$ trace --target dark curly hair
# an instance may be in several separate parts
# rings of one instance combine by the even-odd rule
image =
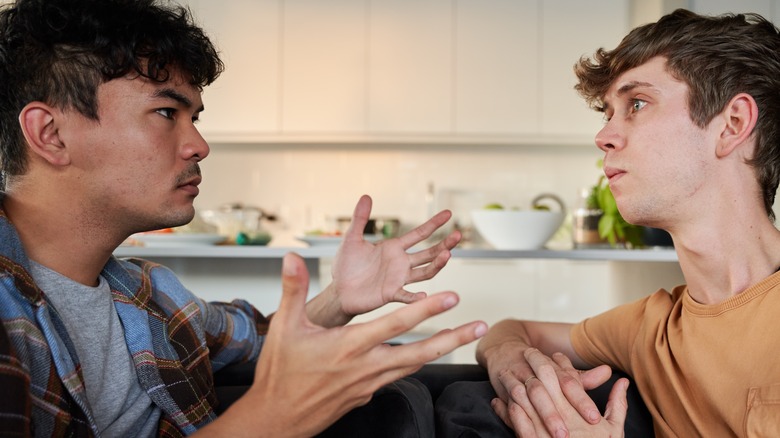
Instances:
[[[98,119],[96,94],[99,84],[131,74],[137,74],[155,81],[166,82],[173,68],[179,71],[200,89],[212,83],[224,69],[216,49],[202,29],[195,24],[188,9],[174,4],[153,0],[19,0],[0,9],[0,173],[8,175],[21,175],[26,171],[27,159],[25,141],[17,119],[24,106],[33,101],[40,101],[61,109],[74,109],[89,118]]]
[[[758,14],[726,14],[718,16],[702,16],[681,8],[655,22],[639,27],[630,32],[614,50],[599,49],[591,59],[583,58],[574,66],[579,82],[575,87],[594,109],[600,109],[603,105],[602,99],[610,86],[621,74],[658,56],[666,57],[668,71],[677,79],[686,83],[689,88],[688,104],[691,120],[702,128],[725,108],[731,98],[739,93],[747,93],[754,98],[759,109],[758,121],[754,132],[757,144],[755,154],[750,163],[755,169],[768,216],[774,221],[773,205],[780,178],[780,39],[777,28]]]

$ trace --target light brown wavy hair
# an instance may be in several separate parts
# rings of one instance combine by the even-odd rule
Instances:
[[[596,51],[592,58],[582,57],[574,68],[579,81],[575,88],[595,110],[603,110],[603,98],[611,84],[623,73],[644,63],[657,56],[666,57],[668,73],[689,86],[688,106],[692,121],[702,128],[724,109],[732,97],[739,93],[747,93],[754,98],[759,109],[758,121],[754,131],[756,142],[755,156],[748,163],[755,168],[767,214],[774,221],[772,208],[780,179],[780,38],[777,27],[758,14],[726,14],[718,16],[702,16],[681,8],[653,23],[641,26],[631,31],[614,50],[609,51],[602,48]]]

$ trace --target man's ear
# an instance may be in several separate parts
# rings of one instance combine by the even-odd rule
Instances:
[[[717,158],[722,158],[728,155],[751,138],[758,118],[758,107],[753,97],[745,93],[740,93],[733,97],[726,106],[721,114],[725,123],[721,132],[716,151]]]
[[[41,102],[31,102],[24,107],[20,113],[19,120],[23,133],[31,152],[53,165],[59,166],[70,164],[69,152],[59,136],[58,124],[62,122],[62,112]]]

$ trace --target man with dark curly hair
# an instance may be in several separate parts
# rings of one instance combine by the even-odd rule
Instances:
[[[192,220],[201,176],[198,163],[207,157],[210,149],[194,125],[204,108],[200,93],[224,68],[213,45],[184,8],[152,0],[22,0],[0,7],[0,166],[4,187],[0,201],[0,436],[181,436],[200,432],[220,436],[314,436],[353,408],[368,403],[378,389],[409,374],[431,360],[481,336],[487,330],[483,322],[470,323],[409,345],[391,346],[384,342],[458,303],[452,292],[429,295],[407,292],[403,286],[433,277],[446,263],[460,236],[456,233],[421,251],[407,251],[428,237],[450,218],[444,211],[402,237],[371,244],[361,237],[372,206],[368,196],[361,197],[333,266],[333,283],[306,304],[309,277],[302,259],[292,253],[283,258],[283,295],[278,313],[267,319],[245,301],[206,303],[194,296],[164,267],[142,260],[119,260],[111,254],[132,233],[182,225]],[[258,360],[254,382],[245,395],[218,418],[212,373],[229,364]],[[379,415],[372,427],[399,430],[398,436],[419,436],[432,414],[429,397],[426,411],[411,413],[410,423],[386,425]],[[352,317],[394,301],[409,304],[379,319],[362,324],[346,325]],[[403,387],[398,390],[425,391],[417,386]]]
[[[679,9],[656,22],[633,29],[614,50],[598,50],[592,58],[583,58],[575,67],[579,91],[594,108],[605,113],[605,124],[594,140],[604,154],[604,171],[622,216],[631,223],[665,229],[671,234],[687,285],[655,293],[576,324],[507,320],[494,325],[478,346],[477,360],[488,369],[493,392],[484,403],[487,421],[501,419],[508,427],[502,436],[623,436],[626,417],[626,379],[617,380],[603,415],[584,392],[604,382],[614,368],[631,376],[653,420],[649,433],[666,437],[780,436],[780,369],[777,365],[780,334],[780,233],[773,223],[773,206],[780,176],[780,36],[774,25],[758,15],[744,14],[709,17]],[[458,399],[451,393],[440,401]]]

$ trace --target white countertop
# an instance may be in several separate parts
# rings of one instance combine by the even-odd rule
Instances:
[[[295,252],[304,258],[310,259],[329,258],[335,255],[337,246],[293,247],[241,246],[220,245],[205,246],[159,247],[143,247],[121,246],[113,253],[119,257],[135,257],[148,258],[161,257],[184,258],[256,258],[279,259],[289,252]],[[496,258],[593,260],[611,261],[676,262],[678,257],[673,249],[647,249],[635,250],[601,249],[551,250],[546,249],[534,250],[463,249],[457,248],[452,251],[453,258],[481,258],[485,259]]]

